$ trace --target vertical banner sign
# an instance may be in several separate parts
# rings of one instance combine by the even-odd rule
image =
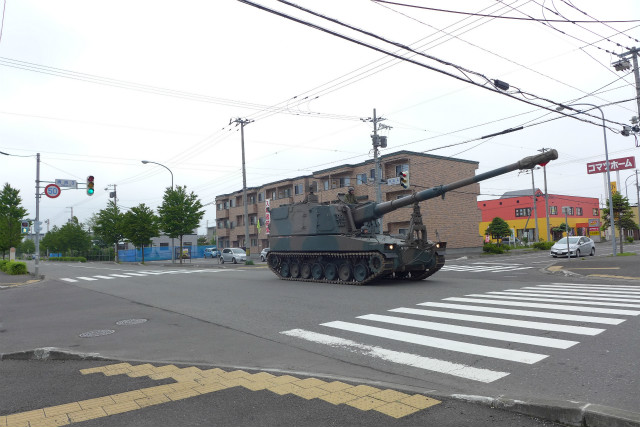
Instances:
[[[265,231],[268,236],[270,233],[270,199],[265,199],[265,223],[266,227]]]

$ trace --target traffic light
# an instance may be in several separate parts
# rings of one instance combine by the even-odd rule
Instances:
[[[21,221],[21,234],[28,234],[30,229],[30,226],[29,221]]]
[[[400,173],[400,184],[404,189],[408,189],[410,185],[409,178],[409,173],[408,171],[404,171]]]
[[[92,196],[94,193],[95,192],[94,187],[94,176],[91,175],[87,177],[87,195]]]

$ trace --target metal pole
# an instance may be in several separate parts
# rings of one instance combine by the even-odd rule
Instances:
[[[545,200],[545,210],[546,224],[546,228],[547,232],[546,233],[548,242],[551,241],[550,232],[549,210],[548,201],[547,179],[546,174],[546,165],[544,165],[543,168],[544,178]],[[543,147],[542,152],[546,151],[545,147],[544,149]]]
[[[607,143],[605,118],[603,110],[599,107],[597,105],[585,103],[577,103],[569,105],[583,105],[590,106],[599,110],[601,114],[602,118],[602,125],[603,131],[605,152],[606,168],[606,175],[608,187],[607,190],[609,202],[610,218],[610,223],[612,231],[612,246],[613,256],[617,256],[616,248],[615,225],[614,217],[613,212],[613,204],[611,187],[610,168]],[[560,110],[564,107],[559,107]]]
[[[244,120],[240,121],[241,127],[241,137],[242,159],[243,188],[243,217],[245,236],[245,244],[247,259],[250,255],[251,248],[249,236],[248,211],[247,201],[246,186],[246,174],[245,159],[244,136],[244,125],[249,121]]]
[[[34,273],[37,277],[39,274],[39,262],[40,254],[39,235],[40,231],[39,218],[39,203],[40,195],[39,193],[40,189],[39,185],[40,179],[40,153],[37,153],[37,160],[36,183],[36,208],[35,231],[36,232],[35,239],[35,262]]]
[[[378,128],[377,124],[378,120],[376,114],[376,110],[374,107],[373,112],[373,128],[374,132],[373,141],[374,156],[375,178],[376,203],[382,203],[381,183],[382,177],[380,161],[378,148],[380,145],[378,137],[377,128]],[[378,221],[380,229],[380,233],[384,232],[383,218],[379,218]]]
[[[531,169],[532,183],[532,194],[534,213],[535,223],[534,242],[537,242],[538,240],[539,233],[538,229],[538,225],[537,206],[536,191],[534,179],[534,168]]]
[[[638,50],[634,47],[632,51],[632,58],[633,62],[634,72],[636,87],[638,112],[638,116],[640,119],[640,72],[639,74],[637,55]]]

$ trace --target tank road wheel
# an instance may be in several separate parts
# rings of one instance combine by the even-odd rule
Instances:
[[[289,277],[290,275],[290,267],[289,263],[285,261],[285,262],[282,263],[280,273],[282,277]]]
[[[352,278],[353,274],[351,266],[347,263],[342,263],[344,264],[341,264],[338,270],[338,275],[341,281],[350,281]]]
[[[278,267],[280,263],[280,259],[279,257],[275,255],[270,255],[272,256],[267,255],[267,261],[270,267],[275,268],[277,268]]]
[[[311,277],[315,280],[320,280],[323,276],[324,273],[322,264],[318,263],[314,263],[311,267]]]
[[[368,275],[368,270],[367,266],[364,262],[360,262],[354,266],[353,273],[354,277],[357,282],[361,282],[365,280],[365,279]]]
[[[300,270],[301,277],[304,279],[309,279],[311,276],[311,266],[310,264],[305,262],[305,263],[302,264]]]
[[[292,261],[290,267],[291,278],[295,278],[299,277],[300,273],[300,265],[298,261]]]
[[[332,262],[329,262],[324,268],[324,273],[325,277],[327,280],[332,281],[336,279],[337,278],[337,274],[338,272],[336,264]]]
[[[369,263],[369,268],[373,274],[377,273],[382,269],[384,265],[384,261],[381,255],[377,254],[375,254],[370,258]]]

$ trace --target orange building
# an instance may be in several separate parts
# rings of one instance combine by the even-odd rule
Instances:
[[[507,222],[517,238],[521,239],[526,238],[529,242],[534,241],[534,234],[536,226],[533,191],[529,189],[505,193],[500,199],[479,201],[478,206],[481,212],[482,219],[479,225],[479,234],[484,237],[486,229],[495,217],[499,217]],[[571,235],[582,235],[599,238],[600,232],[593,222],[600,221],[599,199],[595,198],[549,194],[548,198],[550,233],[551,240],[556,240],[562,236],[561,232],[552,232],[553,228],[558,227],[565,222],[565,215],[562,210],[563,206],[568,208],[567,220]],[[545,196],[538,188],[535,193],[535,206],[537,213],[538,241],[547,241],[547,225],[545,211]]]

